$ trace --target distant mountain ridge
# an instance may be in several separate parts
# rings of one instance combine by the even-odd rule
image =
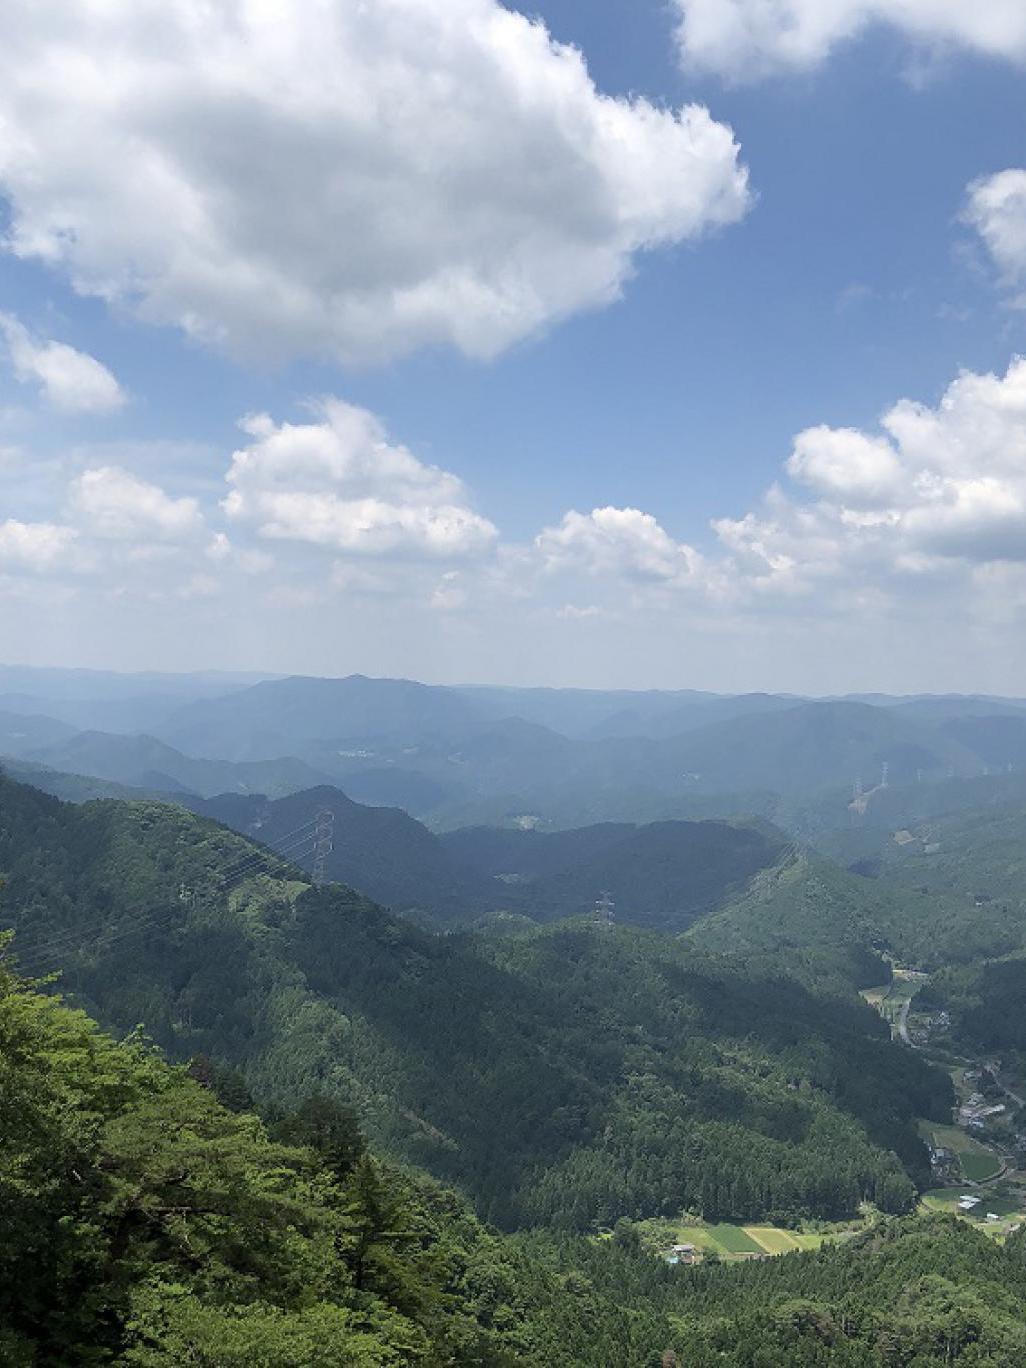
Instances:
[[[93,701],[74,699],[82,679],[48,682],[56,715],[26,687],[32,680],[14,672],[6,695],[0,668],[0,754],[129,786],[212,797],[221,792],[284,794],[328,782],[359,802],[402,808],[436,828],[533,823],[549,830],[602,823],[737,817],[754,813],[779,821],[792,805],[851,792],[975,778],[1026,763],[1026,702],[969,696],[809,700],[769,694],[715,695],[698,692],[462,688],[356,675],[334,680],[302,676],[267,678],[232,688],[228,678],[102,682]],[[111,727],[76,727],[76,721],[96,714],[107,718]]]

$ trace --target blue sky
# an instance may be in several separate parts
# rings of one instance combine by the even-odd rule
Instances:
[[[9,354],[1,359],[0,616],[10,660],[145,668],[239,667],[524,682],[840,690],[850,688],[1019,690],[1021,602],[1026,603],[1026,477],[1020,485],[1018,377],[949,394],[951,425],[929,442],[888,438],[902,473],[871,471],[880,416],[906,398],[935,409],[961,372],[1002,377],[1025,342],[1016,291],[1026,267],[1026,193],[990,178],[1026,166],[1023,91],[1026,34],[1010,7],[1001,58],[986,49],[994,35],[944,31],[943,5],[922,0],[922,26],[909,33],[878,2],[878,23],[793,61],[764,33],[760,58],[677,46],[673,6],[642,0],[629,6],[548,0],[531,8],[555,40],[579,47],[595,90],[575,93],[581,115],[605,95],[667,111],[695,102],[732,130],[751,181],[747,207],[722,147],[715,153],[722,213],[703,200],[694,231],[666,186],[682,169],[653,155],[624,204],[652,194],[655,208],[622,256],[618,299],[586,282],[564,291],[564,238],[580,232],[582,260],[612,232],[602,210],[586,222],[591,184],[554,174],[529,202],[503,189],[504,156],[521,184],[559,141],[519,87],[525,147],[468,149],[467,129],[432,133],[442,175],[465,157],[451,200],[428,206],[432,250],[486,209],[545,286],[538,324],[511,327],[479,317],[469,355],[426,325],[363,342],[359,321],[325,341],[305,318],[282,346],[257,265],[229,298],[160,260],[150,297],[130,282],[151,243],[147,225],[108,228],[130,201],[109,167],[133,142],[102,144],[92,162],[55,172],[49,198],[35,190],[31,157],[0,156],[11,248],[0,257],[0,298]],[[306,401],[330,394],[379,421],[349,485],[309,488],[285,517],[267,501],[289,491],[290,442],[326,422]],[[295,133],[275,152],[276,102],[291,98],[286,80],[228,128],[233,140],[254,139],[251,160],[203,144],[210,126],[177,95],[160,112],[164,156],[188,144],[195,169],[259,179],[268,158],[304,155]],[[324,216],[323,179],[354,177],[376,156],[374,119],[349,139],[317,146],[317,172],[295,171],[296,194],[320,178],[302,234],[344,235],[351,218]],[[119,403],[45,388],[38,355],[54,340],[98,360],[117,379]],[[456,479],[430,486],[429,506],[464,510],[443,529],[413,509],[422,475],[365,470],[382,443]],[[27,80],[4,112],[41,159],[51,150],[47,90]],[[274,257],[276,289],[299,257],[242,222],[243,188],[229,222],[255,263]],[[479,54],[441,35],[429,74],[472,83]],[[395,530],[353,533],[344,510],[361,498],[401,510]],[[732,22],[748,0],[680,0],[686,21]],[[215,299],[229,337],[188,336],[193,299]],[[371,175],[367,240],[345,249],[384,277],[397,263],[373,257],[374,195],[392,193]],[[234,514],[221,509],[232,450],[253,450]],[[369,44],[391,41],[389,27],[339,40],[358,74]],[[64,48],[87,55],[99,38],[68,9]],[[11,49],[29,56],[55,42],[26,24]],[[267,413],[276,444],[238,429],[243,414]],[[493,0],[459,0],[469,17],[487,19]],[[807,454],[785,475],[798,434],[811,430]],[[504,124],[502,84],[485,116]],[[787,508],[765,504],[774,483],[782,482]],[[938,642],[938,626],[957,620],[957,641]],[[973,182],[993,192],[967,214]],[[144,39],[120,61],[151,59]],[[398,210],[389,200],[379,208],[386,233]]]

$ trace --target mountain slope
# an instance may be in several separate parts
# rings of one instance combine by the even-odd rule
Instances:
[[[99,802],[74,807],[0,778],[0,923],[17,929],[16,952],[33,973],[64,966],[64,987],[120,1032],[139,1023],[176,1058],[203,1054],[241,1069],[258,1098],[289,1107],[317,1088],[357,1106],[372,1140],[466,1188],[489,1217],[509,1225],[542,1219],[574,1229],[621,1214],[656,1214],[691,1205],[721,1216],[847,1214],[866,1196],[895,1211],[909,1207],[913,1189],[894,1152],[918,1176],[925,1159],[914,1125],[916,1115],[945,1115],[951,1082],[890,1042],[882,1021],[853,995],[816,994],[772,968],[706,959],[681,942],[624,928],[556,927],[513,937],[430,936],[338,885],[312,890],[279,860],[221,827],[167,804]]]
[[[636,1228],[621,1220],[611,1240],[556,1237],[546,1231],[511,1239],[484,1229],[453,1193],[371,1159],[350,1115],[320,1095],[266,1127],[253,1115],[228,1112],[198,1080],[206,1069],[174,1070],[136,1039],[115,1043],[84,1016],[29,988],[0,963],[0,1090],[7,1106],[0,1141],[0,1360],[14,1368],[43,1364],[215,1365],[219,1368],[397,1368],[401,1365],[461,1368],[627,1368],[674,1361],[705,1368],[838,1365],[1019,1363],[1026,1352],[1022,1232],[1002,1246],[950,1217],[872,1222],[842,1245],[784,1259],[689,1270],[685,1277],[640,1246]]]
[[[493,876],[491,903],[497,909],[522,912],[542,920],[587,914],[602,894],[614,898],[618,922],[679,931],[713,909],[759,871],[777,862],[789,844],[781,833],[748,825],[708,821],[654,823],[642,826],[607,824],[559,833],[466,831],[442,837],[446,848],[475,869]]]
[[[331,880],[347,884],[376,901],[404,912],[421,912],[451,923],[474,911],[479,880],[467,877],[455,864],[438,838],[414,818],[397,808],[366,806],[353,801],[337,788],[324,785],[273,800],[264,797],[224,794],[208,799],[184,799],[190,810],[217,820],[247,836],[275,847],[323,811],[332,814],[332,849],[326,857],[325,871]],[[313,842],[296,850],[292,857],[302,868],[312,869]]]
[[[617,919],[625,924],[679,930],[718,906],[757,872],[777,862],[787,847],[787,838],[770,827],[718,822],[667,822],[638,827],[628,824],[606,824],[554,833],[488,828],[461,829],[438,837],[399,809],[362,807],[333,787],[324,786],[275,800],[228,794],[205,800],[182,798],[189,809],[220,821],[245,835],[276,845],[322,811],[333,816],[333,848],[324,865],[329,876],[400,912],[420,914],[443,926],[464,923],[491,912],[514,912],[544,921],[589,913],[602,893],[615,898]],[[312,869],[312,841],[291,856],[303,868]]]
[[[0,1082],[5,1110],[0,1139],[0,1360],[11,1368],[40,1364],[243,1365],[397,1368],[401,1364],[546,1364],[533,1345],[544,1332],[544,1302],[556,1303],[554,1280],[540,1267],[529,1280],[513,1250],[480,1226],[454,1195],[374,1163],[347,1113],[316,1097],[275,1125],[291,1143],[272,1138],[253,1115],[233,1115],[182,1070],[173,1070],[137,1039],[116,1044],[83,1015],[30,990],[0,963]],[[500,1325],[494,1324],[494,1302],[506,1303]]]

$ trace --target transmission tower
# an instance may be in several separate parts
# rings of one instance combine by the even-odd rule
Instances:
[[[319,811],[316,818],[315,839],[312,876],[315,886],[322,886],[326,879],[326,859],[333,849],[334,811],[324,808]]]
[[[614,923],[614,915],[615,903],[609,892],[603,892],[596,901],[594,905],[594,919],[596,924],[610,928]]]

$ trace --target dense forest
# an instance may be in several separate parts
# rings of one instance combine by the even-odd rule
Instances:
[[[638,930],[582,924],[435,935],[394,917],[341,886],[313,889],[276,857],[179,808],[159,803],[94,802],[75,808],[8,780],[0,788],[0,911],[17,933],[14,950],[27,972],[61,969],[61,985],[111,1029],[123,1032],[140,1023],[174,1059],[203,1055],[239,1070],[257,1101],[289,1108],[317,1089],[355,1107],[374,1144],[467,1190],[483,1216],[507,1227],[539,1222],[571,1230],[693,1206],[711,1218],[850,1216],[867,1197],[893,1213],[909,1210],[927,1163],[914,1118],[947,1116],[951,1097],[948,1077],[890,1043],[885,1025],[846,985],[803,982],[785,959],[709,957],[685,942]]]
[[[842,1247],[730,1268],[711,1265],[682,1273],[644,1250],[623,1221],[610,1241],[536,1233],[503,1238],[480,1224],[455,1194],[371,1155],[351,1112],[319,1094],[264,1118],[223,1106],[211,1088],[232,1080],[201,1062],[173,1069],[138,1035],[116,1043],[84,1016],[0,966],[0,1356],[11,1368],[71,1364],[198,1364],[218,1368],[257,1364],[275,1368],[394,1368],[411,1364],[543,1368],[745,1365],[1016,1364],[1026,1351],[1021,1308],[1026,1289],[1026,1262],[1021,1236],[1001,1248],[949,1218],[880,1220]]]
[[[1022,1010],[1026,999],[1026,957],[1011,957],[981,964],[950,966],[936,975],[923,991],[923,1004],[946,1009],[950,1013],[953,1033],[958,1041],[978,1050],[1001,1052],[1015,1051],[1026,1057],[1026,1013]]]

